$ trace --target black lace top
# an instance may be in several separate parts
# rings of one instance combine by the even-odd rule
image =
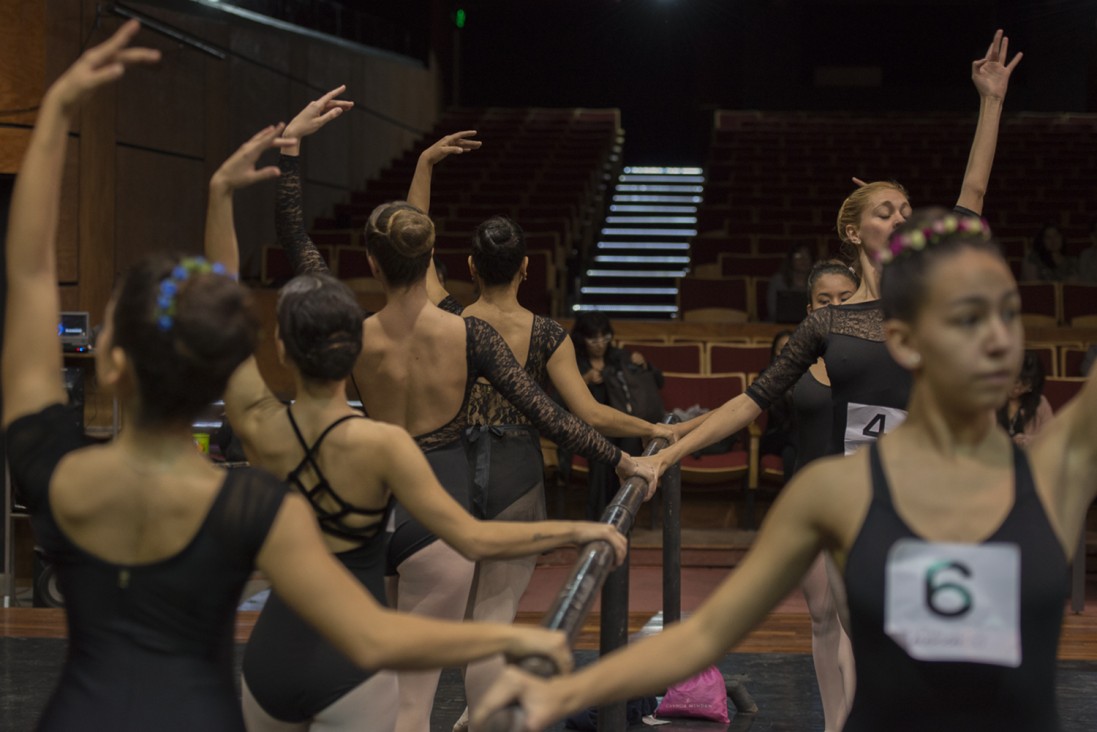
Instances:
[[[464,401],[454,418],[438,429],[414,437],[422,450],[427,451],[451,444],[460,439],[469,422],[469,404],[476,379],[483,377],[543,434],[560,445],[590,460],[605,462],[615,465],[621,460],[621,450],[551,400],[518,364],[504,339],[487,323],[474,317],[465,320],[467,376]],[[297,274],[328,270],[304,227],[299,159],[282,155],[276,209],[276,227],[279,243],[287,252]]]
[[[622,452],[590,427],[552,401],[516,360],[505,340],[485,321],[471,317],[465,318],[467,376],[464,402],[454,418],[438,429],[414,438],[425,452],[460,440],[474,410],[471,403],[478,378],[484,377],[501,401],[509,402],[523,423],[531,423],[543,434],[560,445],[588,459],[617,465]],[[490,424],[505,423],[491,420]]]
[[[437,303],[437,307],[447,312],[457,315],[461,315],[465,307],[450,295],[448,295]]]
[[[846,452],[856,441],[846,431],[855,425],[861,437],[871,439],[896,427],[905,414],[911,383],[910,375],[892,359],[884,343],[883,312],[879,300],[848,305],[834,305],[819,309],[808,315],[795,330],[786,347],[774,362],[764,370],[747,390],[748,394],[763,410],[790,389],[820,356],[824,358],[832,386],[834,417],[830,443],[832,455]]]
[[[547,364],[550,359],[567,336],[567,332],[555,321],[538,315],[534,315],[531,331],[529,349],[524,369],[531,379],[543,390],[548,382]],[[468,410],[469,422],[474,425],[497,425],[528,424],[529,420],[524,416],[523,412],[502,396],[491,384],[478,381],[474,384]]]

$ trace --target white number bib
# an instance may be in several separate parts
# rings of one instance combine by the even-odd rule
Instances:
[[[907,416],[907,412],[902,409],[852,403],[847,404],[847,415],[844,442],[844,453],[848,456],[864,445],[872,442],[901,424]]]
[[[925,542],[917,539],[901,539],[891,547],[887,559],[885,583],[885,633],[916,660],[974,662],[1016,668],[1021,661],[1020,614],[1020,550],[1015,544],[995,543],[979,545]]]

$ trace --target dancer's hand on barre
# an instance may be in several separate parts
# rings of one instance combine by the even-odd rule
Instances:
[[[480,731],[494,713],[515,703],[519,704],[524,712],[521,730],[531,732],[545,729],[566,713],[564,699],[556,694],[561,684],[552,680],[545,680],[509,666],[495,681],[472,712],[471,729]]]
[[[329,122],[354,107],[354,101],[335,99],[345,91],[347,85],[341,85],[308,104],[291,121],[284,130],[284,137],[297,139],[297,143],[283,149],[283,153],[296,156],[300,153],[299,140],[315,133]]]
[[[515,632],[505,656],[511,663],[527,657],[542,657],[551,660],[560,673],[568,673],[574,668],[574,661],[566,634],[562,631],[529,626],[516,625],[511,626]]]
[[[603,541],[611,545],[614,552],[614,567],[620,567],[628,556],[628,539],[615,527],[609,524],[594,522],[578,522],[586,527],[580,530],[581,535],[578,544],[583,545],[597,541]]]
[[[437,164],[450,155],[459,155],[481,147],[482,141],[471,139],[477,134],[477,130],[466,130],[450,134],[445,136],[423,151],[419,160],[432,166]]]
[[[139,47],[127,47],[141,27],[135,19],[124,24],[106,41],[85,51],[54,83],[48,90],[43,101],[43,108],[51,103],[58,104],[62,113],[71,114],[85,98],[100,87],[121,78],[130,65],[155,63],[160,60],[160,52],[155,49]]]
[[[257,169],[255,164],[264,151],[274,148],[285,148],[299,144],[298,140],[282,136],[286,125],[281,123],[263,128],[226,159],[212,177],[210,183],[211,189],[219,191],[231,191],[247,187],[258,182],[278,177],[280,172],[278,166],[272,165]]]
[[[640,478],[646,482],[647,488],[644,500],[650,500],[657,488],[658,482],[658,477],[651,465],[648,458],[633,457],[623,453],[621,459],[616,468],[616,472],[622,482],[634,477]]]

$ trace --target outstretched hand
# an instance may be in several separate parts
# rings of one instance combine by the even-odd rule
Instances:
[[[465,130],[445,136],[423,151],[420,155],[420,159],[433,166],[450,155],[459,155],[465,152],[481,148],[482,142],[478,140],[470,139],[477,134],[477,130]]]
[[[299,140],[315,133],[329,122],[338,117],[345,111],[350,110],[354,105],[353,101],[337,99],[346,89],[346,85],[340,85],[317,99],[308,103],[285,127],[284,136]]]
[[[997,30],[985,56],[972,63],[972,79],[980,95],[984,97],[1003,99],[1007,92],[1010,75],[1023,57],[1023,53],[1018,53],[1007,63],[1009,38],[1003,35],[1003,30]]]
[[[494,713],[515,703],[520,704],[524,713],[522,730],[527,731],[543,730],[553,722],[562,717],[570,710],[562,709],[559,701],[553,697],[551,683],[533,676],[513,667],[508,667],[496,680],[485,694],[481,702],[472,712],[471,727],[475,730],[483,729],[488,720]]]
[[[156,63],[160,58],[160,52],[156,49],[137,47],[127,47],[141,27],[135,19],[124,24],[106,41],[85,51],[52,85],[46,95],[60,105],[63,111],[70,112],[98,88],[120,78],[131,65]]]
[[[234,190],[247,187],[258,182],[278,177],[280,172],[278,166],[255,167],[258,159],[266,150],[274,148],[285,148],[298,144],[298,140],[282,135],[286,125],[281,123],[266,127],[247,141],[222,163],[211,179],[211,186],[221,187],[227,190]]]

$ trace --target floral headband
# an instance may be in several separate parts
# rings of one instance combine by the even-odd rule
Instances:
[[[921,250],[927,246],[937,243],[941,238],[957,232],[980,235],[985,242],[991,238],[991,230],[985,219],[976,216],[949,214],[925,227],[893,235],[885,249],[878,254],[878,261],[885,264],[903,252],[909,250]]]
[[[176,308],[176,296],[181,286],[194,274],[213,274],[223,276],[227,274],[224,265],[218,262],[212,264],[202,257],[187,257],[175,266],[169,276],[160,282],[155,317],[159,330],[166,333],[173,327]]]

